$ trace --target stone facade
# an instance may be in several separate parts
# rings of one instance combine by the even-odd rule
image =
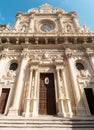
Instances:
[[[44,111],[48,112],[46,114],[49,115],[48,109],[52,109],[52,110],[56,109],[56,116],[66,117],[83,116],[90,116],[94,115],[94,34],[85,25],[81,28],[78,21],[76,12],[68,12],[68,13],[61,9],[53,8],[50,5],[46,4],[38,8],[30,9],[27,13],[19,12],[16,15],[16,19],[13,28],[8,25],[0,25],[0,86],[0,111],[1,115],[0,116],[4,115],[9,116],[16,116],[31,117],[38,116],[41,112],[39,114],[39,107],[43,115],[45,115]],[[47,75],[43,81],[44,87],[48,89],[50,82],[54,82],[55,95],[55,107],[51,108],[47,105],[50,99],[53,104],[51,93],[50,96],[44,96],[47,100],[42,98],[40,102],[40,93],[41,82],[40,78],[42,74]],[[50,81],[49,76],[52,77],[53,74],[53,79]],[[46,102],[43,105],[42,99]],[[42,107],[39,105],[42,101]],[[50,90],[52,94],[54,91]],[[41,94],[47,94],[46,92]]]

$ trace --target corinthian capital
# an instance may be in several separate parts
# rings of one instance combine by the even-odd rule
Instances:
[[[72,54],[73,56],[73,52],[70,48],[66,48],[65,50],[65,54],[67,58],[71,58]]]

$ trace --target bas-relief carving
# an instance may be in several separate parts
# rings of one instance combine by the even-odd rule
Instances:
[[[16,72],[11,70],[9,70],[4,74],[2,75],[1,79],[4,80],[8,80],[6,79],[13,81],[16,79]]]
[[[29,48],[25,48],[22,55],[26,56],[24,57],[29,57],[29,59],[34,60],[48,59],[53,59],[51,60],[59,59],[57,60],[61,59],[62,61],[63,57],[62,52],[57,51],[57,52],[53,50],[52,51],[50,50],[40,50],[32,51],[27,49]]]
[[[91,75],[88,70],[80,70],[78,75],[76,76],[82,78],[87,78],[88,79],[89,78],[90,80]]]

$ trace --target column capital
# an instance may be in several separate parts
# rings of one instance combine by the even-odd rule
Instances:
[[[73,54],[73,52],[70,48],[66,48],[65,50],[65,54],[67,58],[71,58]]]
[[[23,59],[27,60],[28,62],[30,58],[28,54],[23,52],[21,55]]]
[[[37,70],[38,68],[38,66],[32,65],[31,64],[30,70]]]
[[[94,55],[94,50],[90,48],[86,48],[86,53],[89,57],[93,57]]]
[[[56,70],[61,70],[59,69],[63,70],[64,68],[64,66],[62,65],[56,65]]]

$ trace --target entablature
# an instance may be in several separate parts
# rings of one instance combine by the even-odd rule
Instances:
[[[93,46],[94,42],[94,33],[80,34],[64,34],[66,33],[62,34],[45,34],[47,33],[43,34],[29,34],[31,33],[26,34],[22,33],[23,34],[17,33],[19,34],[15,33],[5,33],[7,34],[3,33],[5,34],[0,34],[0,46],[9,46],[14,45],[12,46],[27,45],[25,46],[30,45],[30,46],[35,45],[46,45],[44,46],[51,45],[57,45],[55,46],[60,45],[69,46],[73,44],[74,46],[76,45],[80,46],[78,45],[82,46],[81,45],[85,46],[89,44],[91,46]]]

